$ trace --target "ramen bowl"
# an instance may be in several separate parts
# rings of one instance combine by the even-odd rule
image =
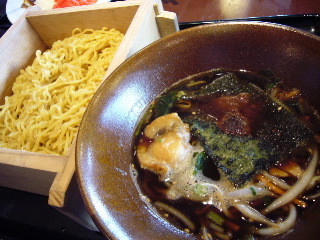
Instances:
[[[258,72],[262,70],[270,70],[278,78],[301,90],[301,94],[306,97],[316,109],[320,110],[319,92],[320,88],[320,38],[296,29],[285,26],[267,23],[255,22],[229,22],[200,26],[178,32],[153,43],[131,57],[115,70],[102,85],[93,98],[83,118],[79,131],[76,150],[76,172],[81,191],[89,212],[97,226],[104,235],[111,239],[162,239],[197,239],[192,235],[173,226],[160,216],[147,204],[134,179],[135,172],[131,169],[134,159],[134,136],[135,130],[142,116],[149,105],[158,95],[177,81],[190,75],[216,68],[221,68],[243,70]],[[292,230],[286,234],[274,237],[274,239],[316,239],[320,231],[318,220],[320,216],[319,202],[315,202],[303,215]]]

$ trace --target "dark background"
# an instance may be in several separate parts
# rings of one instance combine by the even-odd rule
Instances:
[[[6,1],[8,0],[0,0],[0,37],[4,34],[7,29],[11,26],[11,24],[7,18],[6,15]]]

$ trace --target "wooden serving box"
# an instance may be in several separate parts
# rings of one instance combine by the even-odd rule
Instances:
[[[4,104],[4,98],[12,93],[12,85],[20,70],[31,64],[35,56],[36,50],[46,50],[57,40],[70,36],[73,28],[88,28],[99,29],[103,27],[114,28],[124,33],[125,36],[105,76],[106,77],[120,64],[127,58],[150,43],[178,30],[178,26],[175,14],[163,11],[161,0],[146,0],[144,1],[123,1],[60,9],[56,9],[43,11],[36,7],[29,8],[26,12],[5,34],[0,40],[0,104]],[[75,139],[67,156],[59,156],[29,152],[25,151],[0,148],[0,186],[21,190],[48,196],[48,201],[51,206],[63,207],[68,188],[75,171]]]

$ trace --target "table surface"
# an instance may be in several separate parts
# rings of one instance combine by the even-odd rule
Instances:
[[[66,209],[58,211],[47,204],[47,197],[37,195],[0,187],[0,239],[7,240],[30,239],[77,239],[96,240],[105,239],[97,232],[91,230],[95,228],[84,206],[76,181],[73,181],[73,192],[68,200]],[[201,21],[232,19],[267,16],[299,14],[320,14],[320,0],[162,0],[165,10],[175,12],[180,23],[188,22]],[[5,10],[6,0],[0,0],[0,37],[11,26],[6,16]]]
[[[296,14],[305,14],[320,13],[320,0],[162,0],[165,10],[169,11],[176,12],[179,22],[204,21],[210,20],[229,19],[253,17]]]

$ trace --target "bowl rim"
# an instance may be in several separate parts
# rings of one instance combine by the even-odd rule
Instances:
[[[80,191],[90,215],[100,231],[110,239],[119,240],[118,235],[111,231],[108,226],[103,224],[98,209],[104,202],[100,202],[98,208],[96,203],[90,197],[85,183],[84,185],[83,179],[85,174],[81,168],[82,162],[80,142],[86,139],[83,132],[83,129],[87,122],[88,115],[94,113],[93,102],[96,102],[101,94],[105,89],[106,84],[117,76],[120,71],[127,65],[139,58],[140,55],[143,54],[150,49],[159,47],[163,42],[169,42],[178,38],[182,35],[184,35],[198,32],[208,28],[214,28],[217,26],[227,26],[245,25],[255,27],[260,27],[275,28],[301,35],[311,38],[320,42],[320,37],[300,29],[281,24],[261,21],[255,21],[237,20],[237,21],[210,23],[182,30],[155,41],[132,55],[117,67],[107,78],[101,85],[93,97],[82,118],[78,132],[76,143],[76,158],[75,156],[77,182],[78,182]]]

